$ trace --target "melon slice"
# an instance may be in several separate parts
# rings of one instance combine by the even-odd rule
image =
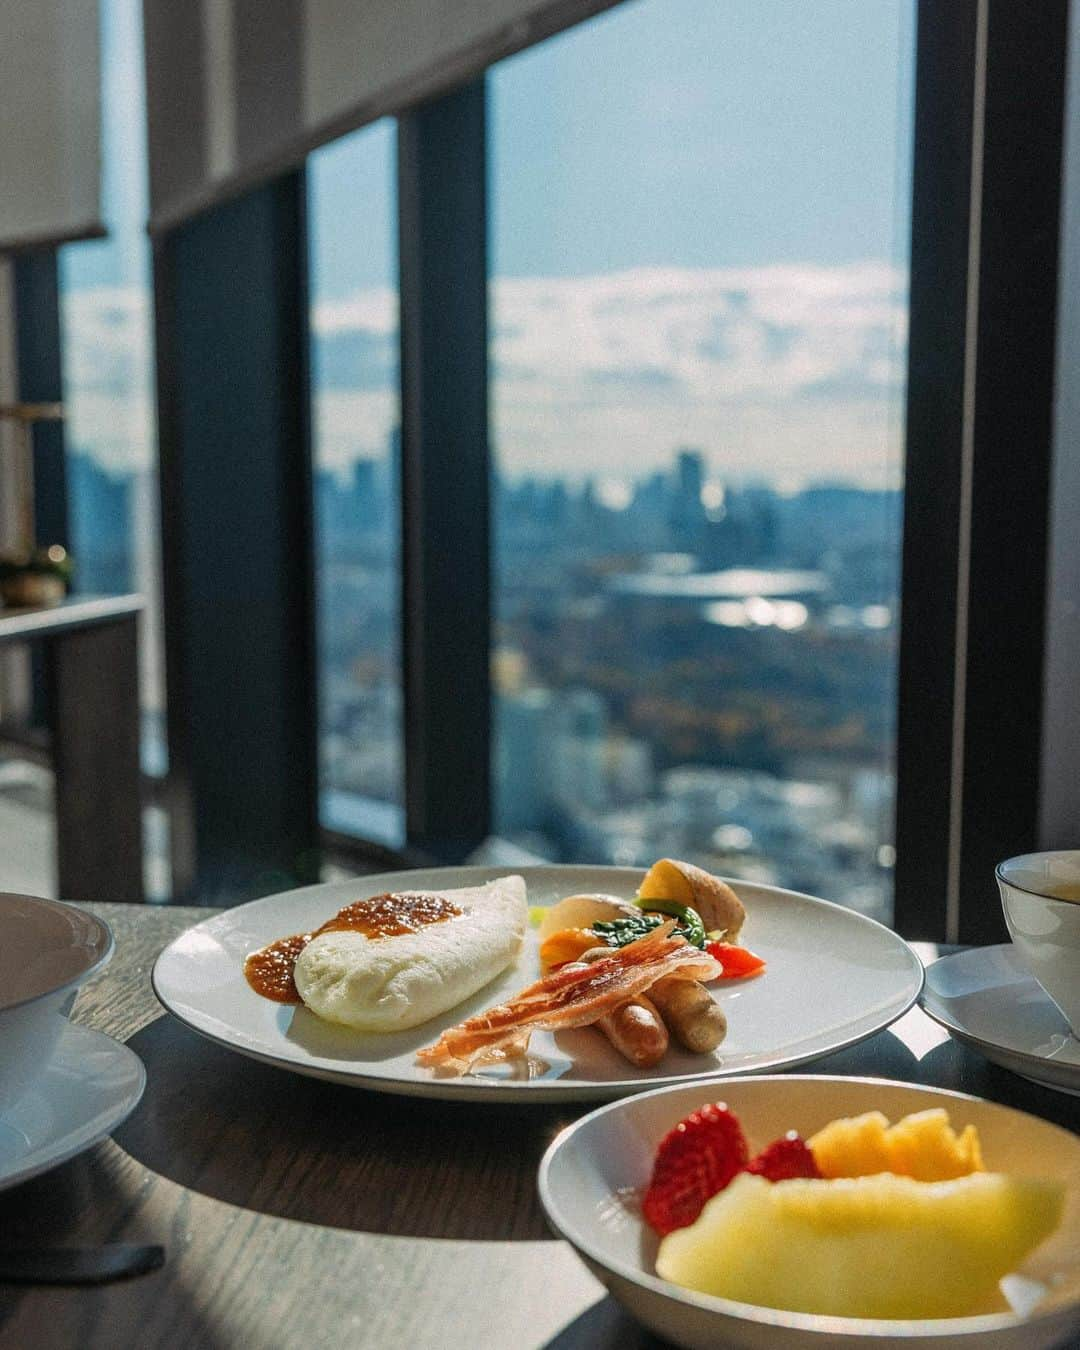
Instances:
[[[1062,1214],[1065,1189],[1057,1183],[982,1172],[956,1180],[926,1183],[887,1174],[840,1180],[792,1180],[775,1183],[745,1173],[707,1204],[696,1222],[662,1239],[656,1269],[663,1278],[690,1289],[767,1307],[832,1316],[891,1319],[953,1317],[1001,1309],[998,1282],[1056,1229]]]

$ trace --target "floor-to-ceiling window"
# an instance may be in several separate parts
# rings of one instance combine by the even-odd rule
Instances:
[[[693,857],[720,871],[809,890],[886,918],[891,913],[892,818],[914,17],[912,0],[639,0],[498,65],[490,78],[492,410],[495,481],[495,821],[499,831],[547,858],[641,864],[666,853]]]
[[[156,435],[154,421],[152,315],[149,241],[146,234],[147,184],[141,7],[137,0],[101,0],[102,133],[102,201],[107,237],[64,246],[59,250],[60,322],[69,517],[74,592],[85,594],[140,592],[146,604],[140,622],[140,690],[144,768],[153,776],[162,777],[167,765],[161,623]],[[164,811],[152,806],[145,815],[148,896],[162,899],[169,894],[167,823]]]
[[[108,237],[60,249],[61,330],[70,523],[75,589],[82,593],[143,592],[148,604],[142,644],[142,695],[149,755],[164,754],[164,695],[158,636],[159,546],[153,378],[152,299],[149,240],[146,233],[147,183],[141,15],[139,0],[102,0],[103,141],[103,211]]]
[[[320,818],[325,827],[386,845],[401,844],[404,834],[399,602],[400,598],[398,455],[400,427],[394,123],[386,119],[315,152],[308,161],[311,298],[312,398],[315,466],[316,578],[319,673]]]

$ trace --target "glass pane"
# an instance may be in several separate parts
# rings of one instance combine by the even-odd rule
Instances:
[[[492,78],[492,357],[496,492],[495,809],[499,832],[546,858],[641,865],[663,855],[686,856],[722,873],[802,888],[885,918],[891,916],[892,815],[913,65],[913,0],[647,0],[615,9],[497,67]]]
[[[167,767],[164,672],[161,629],[158,493],[153,381],[152,295],[149,241],[146,234],[147,188],[141,10],[138,0],[104,0],[101,7],[103,102],[103,211],[108,238],[64,246],[59,253],[63,389],[74,591],[85,594],[141,592],[146,606],[140,626],[140,686],[143,764],[148,773],[163,776]],[[144,822],[147,842],[147,890],[151,898],[166,898],[169,890],[166,829],[160,809],[149,808]]]
[[[312,386],[315,454],[316,570],[320,672],[320,811],[324,826],[391,846],[404,842],[402,725],[400,669],[398,316],[394,126],[385,120],[323,148],[310,157],[308,173],[312,311]]]

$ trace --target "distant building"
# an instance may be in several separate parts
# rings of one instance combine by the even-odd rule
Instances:
[[[497,694],[494,700],[494,739],[496,791],[494,797],[496,833],[507,834],[535,830],[541,827],[547,816],[551,797],[552,743],[552,694],[546,690],[533,688]]]
[[[594,692],[578,688],[563,694],[556,703],[554,752],[552,759],[552,793],[554,802],[565,809],[603,810],[608,805],[607,772],[607,750],[609,734],[608,712],[604,700]]]
[[[81,592],[120,593],[137,588],[132,547],[133,475],[114,475],[101,468],[88,453],[76,449],[68,458],[68,491],[72,515],[72,546],[75,588]]]

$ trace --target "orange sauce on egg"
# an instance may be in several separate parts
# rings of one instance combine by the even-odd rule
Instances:
[[[297,1004],[301,1002],[294,978],[295,961],[306,945],[316,936],[333,931],[358,931],[370,939],[381,939],[418,931],[428,925],[445,921],[461,914],[461,910],[443,897],[421,892],[412,892],[383,894],[348,904],[314,932],[283,937],[248,955],[244,965],[244,974],[251,988],[263,997],[284,1004]]]

